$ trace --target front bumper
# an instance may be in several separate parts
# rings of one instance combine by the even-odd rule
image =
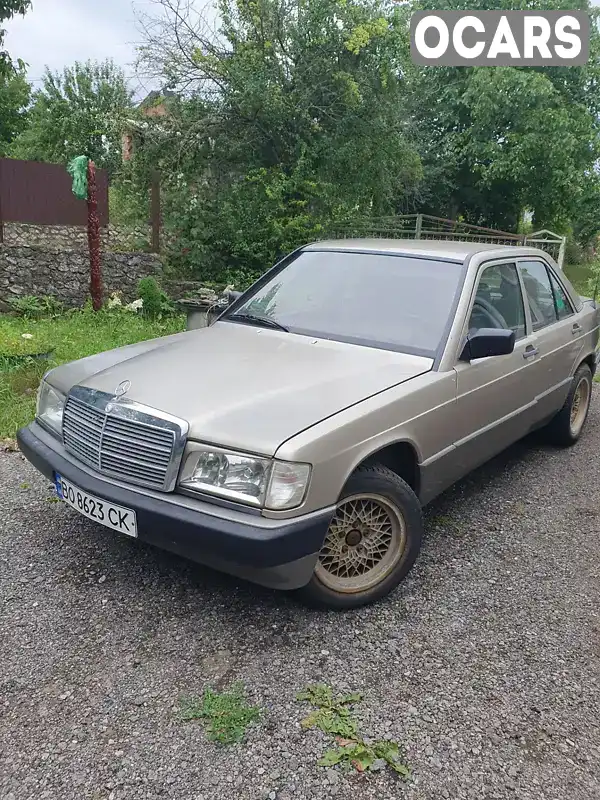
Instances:
[[[28,460],[52,482],[56,471],[83,490],[102,499],[135,510],[137,517],[139,539],[202,564],[272,588],[293,589],[303,586],[310,580],[334,510],[330,508],[289,520],[276,520],[172,493],[160,493],[134,487],[97,474],[68,454],[60,443],[35,422],[18,432],[17,437],[20,449]]]

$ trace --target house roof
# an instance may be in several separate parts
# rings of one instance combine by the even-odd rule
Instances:
[[[153,90],[136,106],[140,109],[146,108],[153,105],[159,100],[164,98],[175,97],[176,93],[172,91],[167,89],[161,90]]]

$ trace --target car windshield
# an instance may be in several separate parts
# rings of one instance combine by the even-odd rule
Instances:
[[[256,290],[250,298],[224,318],[248,323],[253,321],[250,317],[265,318],[290,332],[433,357],[440,346],[452,307],[461,283],[462,264],[438,259],[386,254],[322,250],[305,250]]]

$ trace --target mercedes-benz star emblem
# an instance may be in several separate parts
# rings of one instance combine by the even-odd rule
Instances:
[[[131,380],[122,380],[118,385],[114,391],[113,401],[117,400],[124,396],[129,390],[131,386]]]

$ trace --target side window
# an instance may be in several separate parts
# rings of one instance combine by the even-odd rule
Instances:
[[[546,326],[556,322],[558,318],[555,306],[554,295],[546,265],[540,261],[533,260],[520,262],[523,280],[532,318],[533,331],[537,331]]]
[[[558,315],[558,319],[561,320],[575,313],[571,303],[566,293],[552,272],[550,272],[550,278],[554,296],[556,309]]]
[[[525,334],[525,316],[522,292],[515,264],[503,264],[486,267],[481,274],[469,322],[469,334],[481,328],[506,328],[515,331],[516,339],[522,338]]]

